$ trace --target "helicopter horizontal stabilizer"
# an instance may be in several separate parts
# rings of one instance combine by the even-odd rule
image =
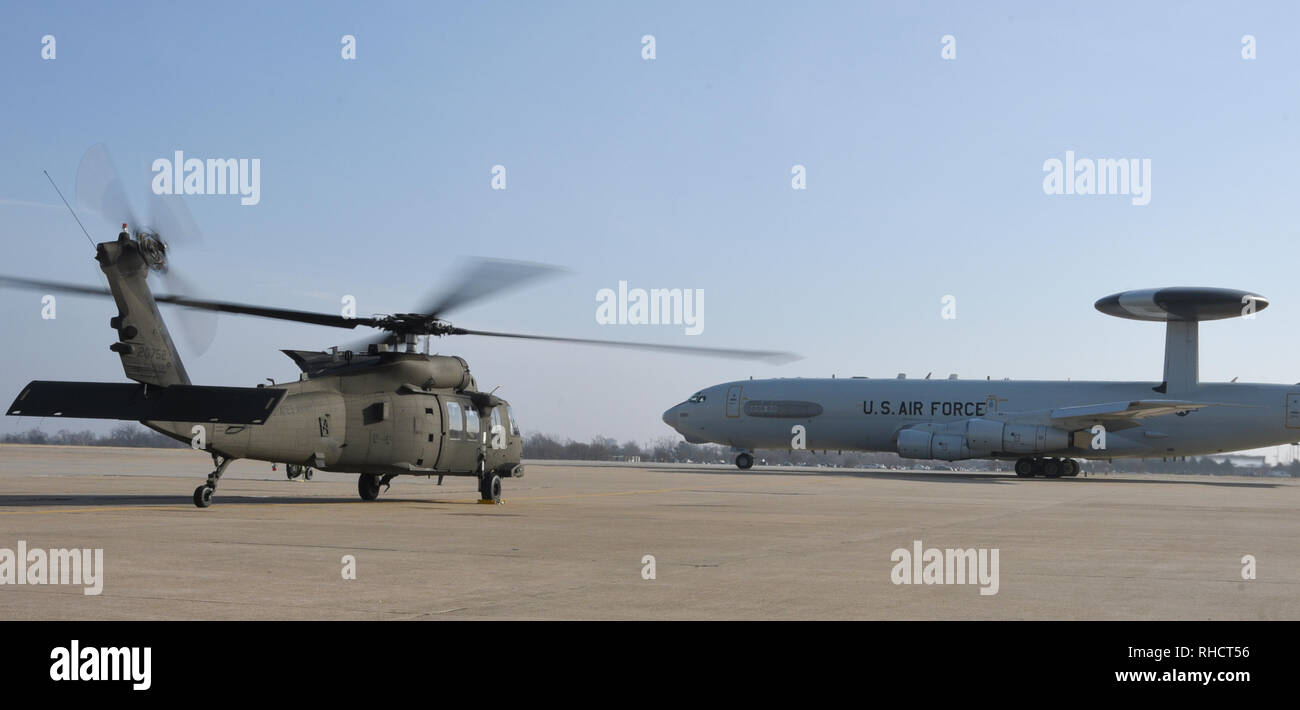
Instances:
[[[285,395],[285,390],[266,387],[252,388],[182,385],[162,387],[130,383],[112,383],[45,381],[33,381],[22,390],[6,412],[12,416],[24,416],[240,424],[261,424],[270,416]]]

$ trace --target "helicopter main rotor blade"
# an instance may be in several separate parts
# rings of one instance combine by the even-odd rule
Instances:
[[[87,286],[75,284],[37,280],[0,275],[0,285],[33,290],[38,290],[68,293],[76,295],[106,296],[111,298],[112,294],[108,288]]]
[[[799,360],[802,356],[786,352],[676,345],[551,336],[484,331],[455,328],[450,334],[523,339],[650,350],[719,357],[758,360],[776,364],[783,364]]]
[[[181,306],[187,308],[253,316],[350,329],[360,326],[375,326],[376,320],[371,318],[348,318],[340,315],[271,307],[216,301],[173,295],[158,295],[154,297],[157,302]]]
[[[361,326],[376,327],[376,318],[346,318],[339,315],[201,299],[186,296],[160,294],[153,296],[156,302],[203,310],[254,316],[351,329]],[[92,287],[66,283],[28,279],[18,277],[0,276],[0,284],[33,290],[57,291],[71,294],[112,297],[112,292],[106,288]]]
[[[474,302],[518,288],[532,281],[560,273],[562,268],[531,262],[491,259],[474,259],[469,267],[461,272],[455,283],[424,303],[420,312],[439,319],[448,312]]]

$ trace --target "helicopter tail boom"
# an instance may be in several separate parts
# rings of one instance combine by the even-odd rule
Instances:
[[[171,337],[164,323],[146,279],[150,269],[155,267],[154,256],[141,247],[141,242],[129,239],[125,233],[116,241],[97,244],[96,258],[108,280],[111,292],[120,314],[110,320],[110,326],[117,330],[118,340],[109,348],[119,354],[127,377],[140,383],[159,386],[188,385],[190,380]]]

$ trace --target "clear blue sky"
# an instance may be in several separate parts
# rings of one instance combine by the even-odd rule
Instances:
[[[1300,380],[1295,344],[1300,305],[1297,154],[1300,150],[1300,10],[1292,3],[893,3],[235,3],[9,3],[0,18],[0,201],[6,273],[98,284],[90,247],[40,172],[46,168],[71,197],[80,155],[95,142],[108,143],[142,212],[153,160],[183,149],[189,157],[260,157],[262,202],[252,208],[218,195],[188,199],[207,241],[174,259],[212,297],[335,312],[344,293],[357,296],[361,313],[406,311],[452,272],[448,255],[501,256],[563,265],[570,273],[527,292],[456,313],[453,322],[473,328],[798,351],[807,359],[785,366],[468,338],[441,342],[440,350],[467,356],[480,385],[512,400],[525,428],[585,440],[597,434],[642,440],[669,434],[658,415],[702,386],[747,376],[912,375],[1084,379],[1159,379],[1163,329],[1105,317],[1091,308],[1094,299],[1121,289],[1203,284],[1253,290],[1274,301],[1256,320],[1209,323],[1202,330],[1202,379],[1287,382]],[[0,397],[10,398],[30,379],[123,380],[107,323],[112,303],[61,297],[57,321],[40,320],[39,294],[5,291],[0,297],[4,336]],[[222,317],[215,346],[185,362],[197,382],[235,385],[296,376],[278,347],[324,348],[354,335],[310,326]],[[678,327],[597,326],[595,293],[621,280],[640,287],[706,289],[706,331],[691,339]],[[1151,159],[1151,205],[1135,208],[1126,197],[1045,196],[1042,163],[1071,150],[1082,156]],[[507,166],[508,190],[489,189],[494,164]],[[808,190],[789,187],[794,164],[807,165]],[[957,296],[958,319],[940,319],[940,298]],[[1241,59],[1243,34],[1258,38],[1258,60]],[[41,60],[41,36],[56,36],[57,59]],[[357,37],[357,60],[339,57],[344,34]],[[939,57],[944,34],[957,37],[957,59]],[[640,58],[644,34],[656,35],[656,60]],[[89,216],[95,239],[112,238],[113,227]],[[4,417],[0,431],[30,428],[36,421]]]

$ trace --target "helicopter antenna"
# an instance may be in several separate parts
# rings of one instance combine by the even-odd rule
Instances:
[[[43,170],[43,172],[66,206],[94,248],[95,243],[84,226],[81,221],[64,196],[47,172]]]

